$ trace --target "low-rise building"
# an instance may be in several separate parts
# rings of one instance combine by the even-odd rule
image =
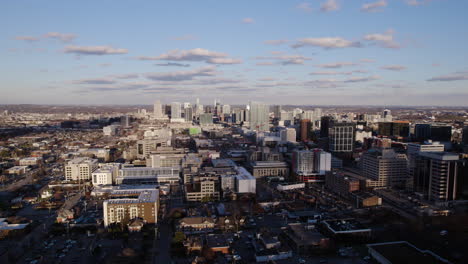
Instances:
[[[42,163],[42,157],[28,157],[26,158],[20,159],[19,164],[21,166],[36,166]]]
[[[81,158],[76,158],[68,162],[68,163],[65,167],[65,179],[68,180],[78,181],[79,180],[90,180],[91,178],[92,172],[94,172],[98,167],[98,161],[97,159],[93,159],[86,157],[79,157]]]
[[[103,203],[103,208],[104,226],[107,227],[113,223],[117,223],[126,222],[127,224],[132,220],[136,218],[141,218],[145,223],[156,224],[158,220],[159,196],[159,191],[156,189],[151,190],[145,189],[128,189],[126,190],[117,190],[112,192],[111,195],[112,199],[105,200]],[[119,197],[126,197],[124,198],[117,198]]]

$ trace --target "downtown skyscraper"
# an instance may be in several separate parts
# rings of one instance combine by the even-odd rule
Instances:
[[[249,119],[250,125],[250,129],[258,131],[269,131],[269,105],[261,103],[255,102],[250,102],[250,121]]]

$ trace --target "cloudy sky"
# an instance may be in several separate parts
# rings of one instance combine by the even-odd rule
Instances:
[[[304,104],[317,105],[336,104],[361,105],[468,105],[468,0],[326,0],[292,1],[277,0],[261,1],[221,1],[211,0],[189,1],[121,1],[114,0],[71,1],[1,1],[0,6],[0,103],[103,104],[151,104],[156,98],[166,103],[173,101],[194,101],[198,96],[202,103],[212,103],[216,97],[224,103],[247,103],[250,99],[274,104]]]

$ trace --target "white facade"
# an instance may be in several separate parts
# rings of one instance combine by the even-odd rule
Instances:
[[[185,120],[183,119],[182,119],[181,108],[181,104],[178,102],[173,102],[171,105],[171,119],[180,119]]]
[[[256,193],[256,180],[245,168],[241,167],[237,167],[235,168],[239,174],[237,175],[236,176],[236,180],[237,192],[240,193]]]
[[[305,188],[305,183],[296,183],[292,184],[280,184],[277,186],[277,190],[282,191],[292,190]]]
[[[24,158],[19,161],[19,165],[22,166],[33,166],[37,165],[42,162],[42,157],[26,157],[28,158]]]
[[[104,136],[112,136],[116,135],[118,126],[114,125],[111,125],[103,127],[103,132]]]
[[[94,186],[99,185],[110,185],[114,183],[114,181],[118,174],[118,170],[120,166],[119,164],[103,164],[103,165],[92,173],[92,183]]]
[[[85,157],[81,157],[83,158],[76,158],[68,162],[68,163],[65,167],[65,179],[68,180],[75,180],[73,181],[82,180],[90,180],[92,172],[94,172],[98,167],[98,160]]]
[[[154,117],[155,119],[159,119],[163,118],[164,115],[163,114],[161,102],[158,99],[154,104]]]
[[[250,105],[250,117],[249,121],[250,127],[251,130],[262,131],[269,131],[269,106],[266,104],[251,102]]]
[[[280,134],[281,136],[281,141],[294,142],[296,142],[296,129],[292,128],[286,128],[285,130],[281,130]]]

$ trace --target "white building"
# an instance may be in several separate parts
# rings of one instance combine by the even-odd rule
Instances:
[[[79,157],[81,158],[76,158],[68,162],[68,163],[65,167],[65,179],[67,180],[71,180],[75,181],[80,180],[90,180],[92,172],[94,172],[98,167],[98,160],[85,157]]]
[[[181,103],[177,102],[173,102],[171,105],[171,119],[182,119],[181,108]]]
[[[111,185],[115,182],[115,178],[117,177],[120,166],[119,164],[102,164],[101,166],[92,173],[92,183],[94,186],[101,185]]]
[[[29,157],[21,159],[20,158],[19,165],[22,166],[35,166],[41,163],[42,161],[42,157]]]
[[[156,102],[155,100],[153,112],[155,120],[156,119],[160,119],[164,117],[164,114],[163,114],[161,102],[158,99]]]
[[[118,127],[117,125],[111,125],[103,127],[103,132],[104,136],[112,136],[116,135]]]
[[[296,142],[296,129],[292,128],[286,128],[285,130],[281,130],[280,134],[281,140],[281,141],[288,142]]]
[[[119,174],[116,180],[116,184],[124,184],[122,183],[133,184],[137,183],[142,184],[156,184],[167,183],[171,184],[178,183],[180,178],[180,169],[171,167],[152,168],[146,167],[127,167],[119,170]]]
[[[256,193],[256,180],[245,168],[241,167],[235,167],[238,173],[238,175],[236,175],[236,180],[237,192],[240,193]]]

